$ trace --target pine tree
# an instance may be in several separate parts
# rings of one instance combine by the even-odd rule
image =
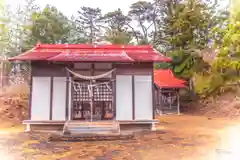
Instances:
[[[87,7],[83,6],[83,8],[82,6],[79,12],[78,10],[78,16],[76,22],[79,28],[83,30],[84,30],[85,37],[87,37],[89,43],[91,44],[98,40],[102,36],[101,33],[101,23],[100,18],[102,17],[101,10],[102,9],[96,8]]]

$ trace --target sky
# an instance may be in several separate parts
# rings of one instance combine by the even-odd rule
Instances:
[[[123,12],[127,13],[129,8],[131,4],[138,1],[138,0],[95,0],[36,0],[36,4],[38,4],[41,8],[45,7],[46,4],[49,4],[54,6],[59,10],[65,14],[65,15],[70,16],[77,13],[81,6],[86,6],[95,8],[99,7],[102,11],[102,13],[106,13],[110,11],[112,11],[119,8],[123,10]],[[24,0],[5,0],[6,3],[11,5],[12,6],[16,5],[16,1],[17,2],[21,4]],[[145,1],[149,1],[151,0],[147,0]]]
[[[54,6],[58,8],[58,10],[59,10],[65,14],[65,15],[70,16],[77,13],[81,6],[86,6],[95,8],[98,7],[101,9],[103,14],[114,10],[119,8],[123,10],[124,13],[127,13],[131,4],[138,1],[139,0],[36,0],[36,4],[38,4],[41,8],[45,7],[46,4],[49,4]],[[25,0],[5,0],[6,3],[11,5],[12,6],[16,5],[16,3],[21,3]],[[221,6],[225,6],[228,4],[229,0],[218,0],[221,5]],[[145,0],[148,1],[152,1],[150,0]]]
[[[128,13],[128,9],[131,4],[138,1],[139,0],[70,0],[66,1],[62,0],[37,0],[37,3],[41,5],[42,6],[46,6],[44,5],[50,2],[50,4],[55,6],[60,10],[67,15],[70,15],[79,10],[81,6],[86,6],[96,8],[98,7],[103,10],[101,11],[104,13],[115,10],[115,9],[120,8],[126,13],[127,11]],[[149,1],[151,0],[147,0]]]

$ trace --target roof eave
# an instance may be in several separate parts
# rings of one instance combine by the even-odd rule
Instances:
[[[17,55],[16,57],[14,57],[8,58],[8,61],[29,61],[29,59],[20,58],[19,59]],[[30,61],[31,61],[31,60],[30,59]]]
[[[187,86],[185,85],[176,85],[162,86],[155,83],[156,86],[161,89],[167,89],[174,88],[178,89],[187,88]]]

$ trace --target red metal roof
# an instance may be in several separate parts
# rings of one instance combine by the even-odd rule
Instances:
[[[32,52],[27,52],[18,56],[10,58],[9,60],[24,60],[22,61],[31,60],[45,60],[52,57],[53,56],[55,56],[59,54],[60,53],[62,52],[46,52],[30,51]]]
[[[134,60],[125,53],[124,52],[110,51],[110,52],[103,50],[94,51],[84,50],[70,50],[72,51],[64,52],[63,52],[55,56],[48,59],[50,61],[89,61],[100,61],[119,62],[134,62]]]
[[[76,61],[80,62],[97,61],[120,62],[170,62],[171,58],[166,57],[161,54],[154,49],[149,45],[141,45],[137,46],[131,45],[100,45],[78,44],[38,44],[36,47],[29,51],[15,57],[9,58],[9,60],[28,60],[32,61],[36,60],[59,61]]]
[[[185,82],[186,81],[176,78],[171,70],[169,69],[163,70],[165,69],[157,69],[159,70],[154,70],[154,83],[160,87],[161,88],[184,88],[187,86],[184,84]]]

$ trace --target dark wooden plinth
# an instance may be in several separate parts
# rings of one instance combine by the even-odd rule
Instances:
[[[64,134],[66,135],[58,134],[53,134],[49,137],[49,141],[70,141],[68,142],[77,141],[104,141],[109,140],[107,141],[122,140],[129,140],[134,138],[134,133],[130,133],[132,134],[74,134],[70,135]]]

